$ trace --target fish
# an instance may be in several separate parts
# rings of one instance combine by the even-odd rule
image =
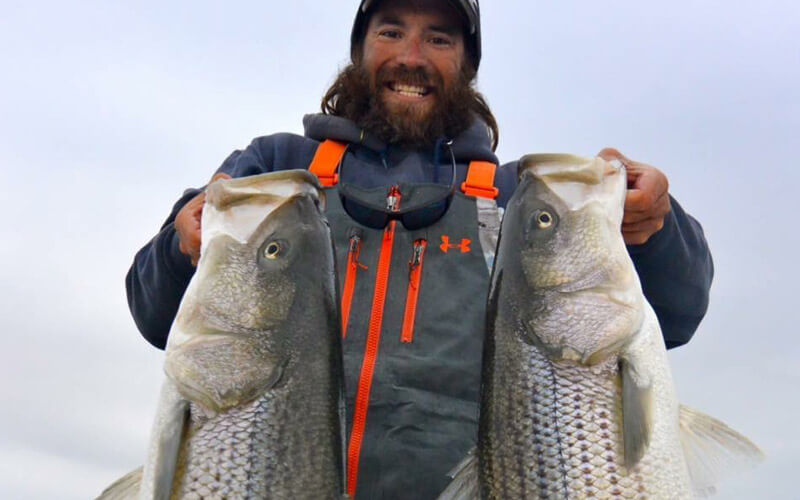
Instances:
[[[566,155],[545,154],[524,156],[519,163],[519,185],[508,203],[502,223],[488,299],[477,448],[450,473],[454,479],[439,499],[578,499],[593,498],[686,499],[710,495],[723,473],[751,466],[762,460],[764,455],[753,443],[720,421],[679,404],[658,320],[644,295],[621,233],[626,187],[626,170],[620,162]]]
[[[324,216],[324,193],[315,176],[304,170],[294,170],[212,182],[208,187],[201,222],[201,255],[195,273],[186,290],[168,338],[165,357],[166,379],[162,387],[146,464],[108,488],[99,498],[186,499],[211,498],[344,499],[343,380],[339,316],[334,253],[329,226]]]

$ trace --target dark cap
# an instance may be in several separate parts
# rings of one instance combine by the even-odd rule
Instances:
[[[453,7],[462,14],[465,30],[467,51],[476,71],[478,68],[481,57],[480,13],[478,0],[447,0]],[[355,59],[356,50],[363,40],[370,15],[380,0],[361,0],[354,22],[351,34],[351,58]]]

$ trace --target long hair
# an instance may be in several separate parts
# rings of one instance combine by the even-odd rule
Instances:
[[[342,69],[321,100],[321,110],[323,114],[345,117],[357,121],[359,117],[365,116],[369,111],[369,96],[353,96],[352,83],[361,69],[357,63],[352,63]],[[492,145],[492,151],[496,150],[499,140],[499,128],[495,119],[484,96],[475,89],[476,70],[466,61],[461,77],[465,85],[466,101],[464,105],[476,116],[486,124]],[[472,124],[466,123],[460,125],[465,129]]]

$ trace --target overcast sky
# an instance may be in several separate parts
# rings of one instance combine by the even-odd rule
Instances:
[[[0,200],[5,214],[0,225],[0,316],[4,330],[0,358],[0,498],[87,499],[142,462],[161,380],[163,354],[141,339],[127,310],[123,279],[135,252],[154,234],[185,187],[203,185],[231,150],[245,147],[253,137],[283,131],[302,133],[301,115],[318,110],[320,97],[346,59],[355,1],[98,1],[51,2],[3,0],[0,21]],[[729,423],[763,447],[769,458],[761,467],[721,484],[718,499],[797,499],[800,332],[797,327],[798,246],[797,217],[800,116],[800,5],[794,0],[673,0],[668,2],[485,0],[483,7],[484,56],[478,81],[501,125],[500,158],[507,162],[529,152],[560,152],[589,155],[613,145],[632,158],[656,165],[670,177],[672,195],[703,224],[717,265],[711,307],[693,342],[670,355],[681,400]]]

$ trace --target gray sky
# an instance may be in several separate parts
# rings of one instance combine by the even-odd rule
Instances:
[[[301,116],[319,109],[319,99],[348,55],[349,30],[357,2],[276,1],[68,2],[4,1],[0,21],[0,198],[7,213],[0,227],[0,314],[5,332],[0,360],[0,498],[82,499],[94,496],[115,478],[142,463],[161,378],[162,354],[140,338],[126,307],[123,278],[135,252],[154,234],[185,187],[203,185],[226,156],[255,137],[281,131],[301,132]],[[800,457],[797,432],[800,343],[796,326],[799,240],[796,229],[797,139],[800,135],[800,7],[794,0],[633,2],[483,1],[484,57],[478,81],[502,127],[499,155],[506,162],[531,152],[566,152],[591,156],[605,146],[615,146],[632,158],[658,166],[670,177],[672,195],[703,224],[717,265],[711,308],[692,343],[670,354],[681,400],[729,423],[765,448],[769,460],[758,468],[721,484],[719,499],[797,498],[795,466]]]

